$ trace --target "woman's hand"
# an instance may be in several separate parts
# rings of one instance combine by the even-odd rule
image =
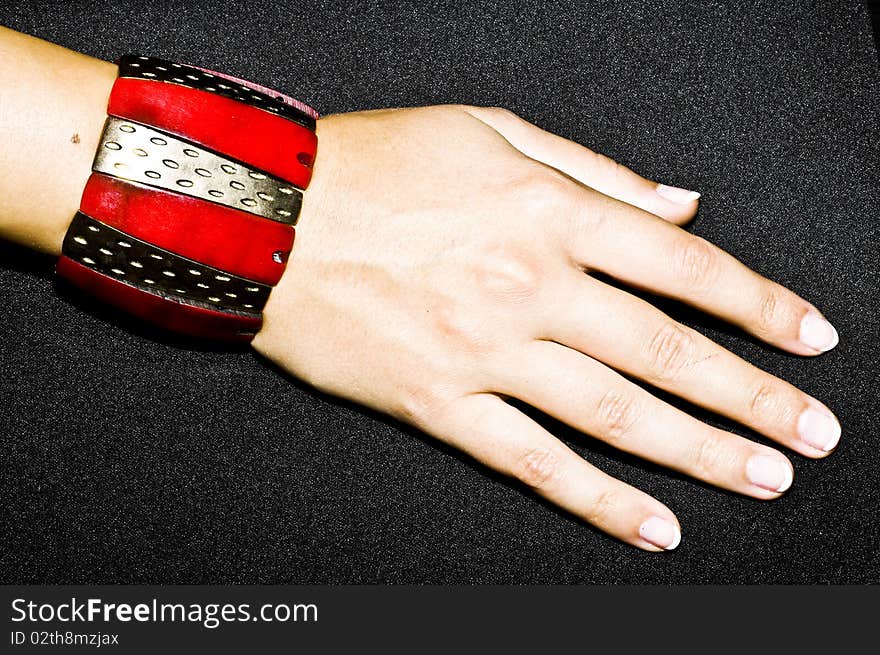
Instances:
[[[785,288],[762,277],[706,241],[677,227],[695,214],[697,194],[653,183],[593,152],[541,130],[502,110],[448,106],[335,115],[318,122],[320,150],[298,228],[293,259],[265,309],[265,325],[254,341],[255,349],[315,387],[391,414],[464,451],[490,467],[518,479],[549,500],[624,541],[647,550],[675,548],[681,535],[675,515],[660,502],[596,469],[504,399],[514,397],[616,447],[726,489],[761,499],[776,498],[792,484],[792,464],[778,451],[705,424],[649,394],[620,374],[633,376],[743,424],[808,457],[823,457],[836,446],[841,428],[827,407],[789,384],[754,367],[692,329],[679,324],[647,302],[589,276],[598,271],[632,286],[682,300],[740,327],[772,345],[800,355],[816,355],[836,345],[837,332],[813,306]]]

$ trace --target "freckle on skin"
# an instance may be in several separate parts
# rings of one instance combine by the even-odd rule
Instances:
[[[80,137],[78,133],[74,133],[70,138],[70,142],[74,144],[79,144],[80,142]]]

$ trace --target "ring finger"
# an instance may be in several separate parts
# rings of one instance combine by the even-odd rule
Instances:
[[[789,461],[778,451],[706,424],[660,400],[596,360],[559,344],[546,341],[534,341],[519,351],[519,361],[507,367],[497,378],[498,392],[518,398],[581,431],[601,439],[619,449],[681,472],[714,485],[760,499],[773,499],[789,488],[793,478],[793,469]]]

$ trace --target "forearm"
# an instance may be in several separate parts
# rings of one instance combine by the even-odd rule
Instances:
[[[83,188],[89,173],[106,114],[107,101],[116,73],[115,65],[71,51],[59,46],[0,27],[0,182],[0,237],[55,255],[59,255],[65,232],[78,207]]]

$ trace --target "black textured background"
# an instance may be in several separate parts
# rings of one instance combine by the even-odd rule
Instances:
[[[859,2],[596,2],[501,3],[251,2],[246,4],[59,2],[2,2],[0,23],[106,59],[131,50],[201,64],[289,90],[327,113],[376,107],[454,102],[508,106],[541,125],[604,152],[651,177],[704,192],[701,214],[692,229],[813,301],[833,320],[842,335],[838,350],[813,361],[780,354],[706,320],[700,328],[738,353],[822,399],[838,412],[845,430],[838,453],[819,463],[793,455],[797,476],[792,492],[770,504],[737,497],[613,454],[592,441],[552,426],[593,463],[661,498],[680,516],[685,538],[677,552],[653,556],[615,542],[426,439],[291,381],[247,351],[227,353],[193,350],[156,338],[53,285],[50,262],[6,245],[0,248],[0,402],[0,518],[0,582],[292,582],[629,582],[877,582],[880,578],[880,450],[877,437],[878,295],[878,65],[867,9]]]

